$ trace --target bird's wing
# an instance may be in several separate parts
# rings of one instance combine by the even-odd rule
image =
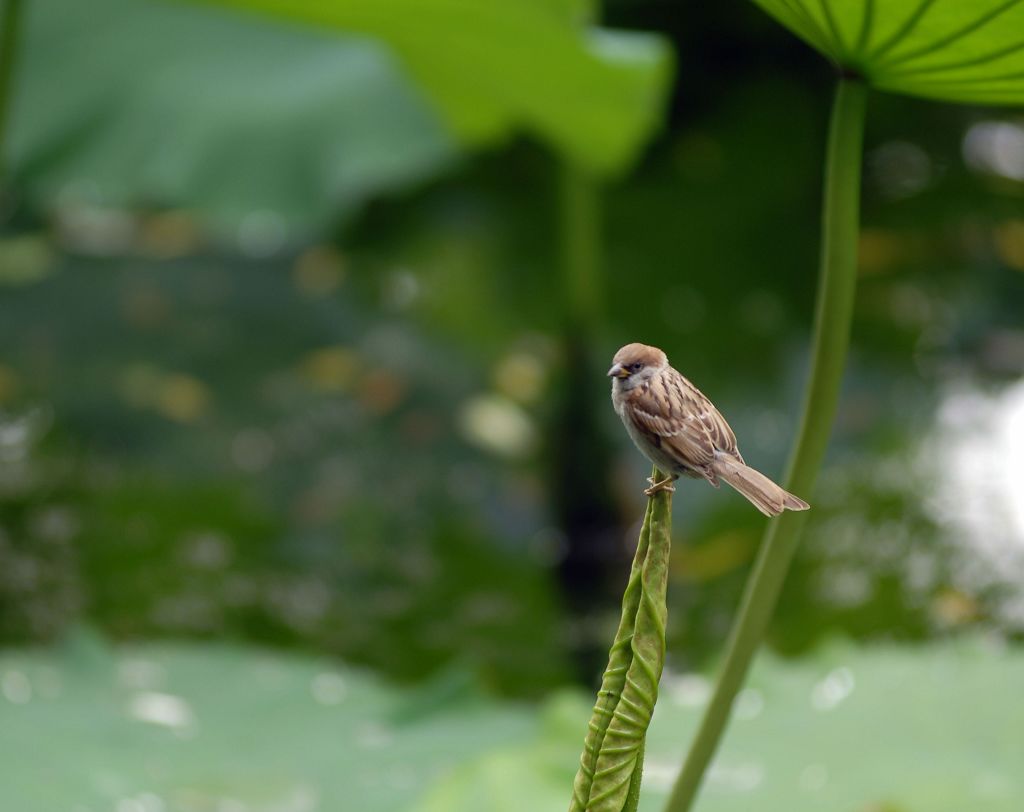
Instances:
[[[629,412],[638,429],[649,435],[654,443],[669,450],[689,467],[702,468],[711,464],[717,450],[733,455],[742,462],[736,446],[735,436],[728,424],[711,402],[683,376],[669,367],[646,387],[639,387],[631,391],[629,399]]]

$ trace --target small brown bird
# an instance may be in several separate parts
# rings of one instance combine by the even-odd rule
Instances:
[[[809,505],[746,464],[738,450],[735,435],[726,421],[714,406],[691,382],[669,365],[665,353],[658,348],[632,342],[615,353],[609,375],[612,379],[612,402],[636,446],[657,468],[669,476],[659,483],[650,478],[651,487],[644,492],[649,496],[661,490],[674,491],[673,481],[680,475],[705,479],[717,488],[721,478],[738,491],[766,516],[777,516],[787,509],[798,511],[809,509]]]

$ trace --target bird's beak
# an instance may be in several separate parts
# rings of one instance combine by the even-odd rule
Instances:
[[[630,371],[621,365],[622,364],[617,363],[611,367],[607,373],[608,377],[622,378],[626,378],[630,376]]]

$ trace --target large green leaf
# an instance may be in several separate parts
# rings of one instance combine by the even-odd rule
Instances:
[[[503,707],[482,700],[471,681],[452,672],[415,691],[399,691],[362,672],[324,660],[221,645],[149,645],[113,651],[86,633],[49,653],[7,652],[0,654],[0,796],[4,810],[135,810],[173,812],[358,810],[362,812],[398,812],[410,809],[427,785],[477,753],[529,739],[536,732],[537,721],[510,704]]]
[[[1024,670],[1024,650],[1002,651],[976,643],[913,649],[892,647],[859,650],[841,645],[800,663],[784,662],[769,656],[761,658],[733,708],[734,727],[706,778],[700,806],[702,812],[815,812],[826,809],[865,812],[965,812],[1018,812],[1024,784],[1019,765],[1024,762],[1024,709],[1016,698]],[[586,712],[563,697],[549,703],[539,737],[486,753],[436,783],[415,812],[473,812],[484,809],[560,812],[582,732],[572,729],[572,719],[584,720]],[[711,685],[702,676],[667,676],[648,736],[640,808],[644,812],[661,810]]]
[[[484,698],[470,680],[452,671],[415,690],[387,686],[367,673],[321,659],[213,644],[151,644],[111,649],[85,634],[58,650],[0,652],[0,783],[4,810],[128,809],[173,812],[319,810],[415,812],[563,812],[589,710],[589,695],[573,692],[552,697],[541,708]],[[826,810],[909,812],[1018,812],[1024,792],[1024,708],[1018,699],[1024,674],[1024,650],[974,643],[864,649],[840,645],[799,663],[762,657],[734,710],[735,728],[708,777],[701,808],[707,812],[816,812]],[[642,810],[659,809],[709,688],[703,676],[667,676],[648,737]]]
[[[43,205],[53,201],[133,207],[140,204],[191,208],[219,225],[234,226],[257,212],[256,226],[270,218],[288,229],[303,229],[335,222],[370,198],[430,176],[450,164],[459,149],[386,46],[366,38],[295,29],[215,9],[142,0],[33,0],[29,5],[11,134],[12,167],[30,196]]]
[[[997,104],[1024,104],[1024,3],[1019,0],[753,0],[773,16],[841,67],[864,74],[873,86],[893,92],[959,102]]]
[[[415,79],[439,107],[455,134],[470,145],[487,144],[520,128],[543,138],[562,152],[597,172],[613,172],[625,168],[659,121],[671,65],[669,49],[661,39],[651,35],[581,28],[575,20],[585,12],[583,3],[572,0],[206,0],[245,9],[266,12],[316,26],[376,36],[396,49]]]

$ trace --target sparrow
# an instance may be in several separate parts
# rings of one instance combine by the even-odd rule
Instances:
[[[607,374],[612,378],[612,403],[636,447],[667,477],[659,483],[650,478],[651,487],[643,492],[650,496],[662,490],[675,491],[673,482],[680,475],[705,479],[717,488],[722,479],[738,491],[766,516],[776,516],[787,510],[801,511],[808,509],[809,505],[745,463],[738,449],[734,433],[724,418],[709,400],[687,379],[670,365],[664,352],[657,347],[632,342],[619,349]]]

